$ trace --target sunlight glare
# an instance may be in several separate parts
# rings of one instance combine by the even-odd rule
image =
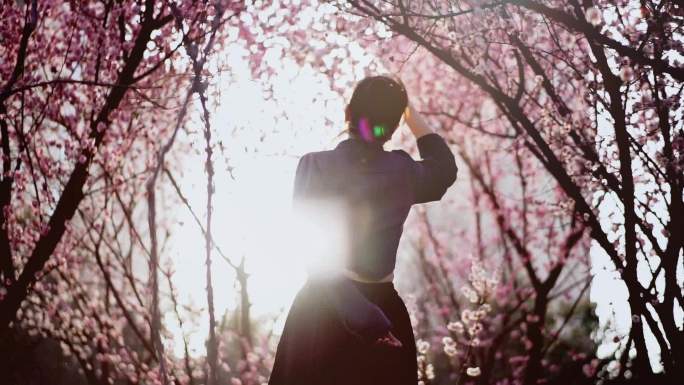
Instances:
[[[299,157],[306,152],[330,149],[341,139],[338,135],[344,126],[343,117],[344,103],[340,95],[332,91],[321,75],[309,68],[299,68],[291,64],[269,84],[272,95],[266,95],[258,83],[250,79],[246,69],[236,64],[231,77],[221,84],[221,101],[212,123],[217,131],[213,140],[222,145],[223,150],[215,153],[215,191],[213,207],[213,235],[217,244],[230,260],[237,264],[244,256],[246,269],[249,274],[248,287],[252,318],[268,330],[272,321],[274,335],[280,334],[286,312],[296,293],[306,280],[307,274],[327,265],[339,264],[342,248],[332,246],[343,244],[339,210],[327,203],[317,211],[322,215],[293,215],[292,204],[293,181]],[[200,311],[192,324],[183,326],[192,355],[204,353],[204,341],[208,333],[206,298],[204,239],[188,209],[180,203],[173,214],[177,221],[168,248],[176,271],[173,280],[182,303]],[[205,154],[201,135],[185,138],[192,142],[193,151],[183,155],[187,167],[179,177],[182,189],[201,220],[205,220],[206,194],[206,175],[203,168]],[[213,250],[214,297],[217,318],[238,309],[239,300],[234,270]],[[166,314],[174,354],[183,355],[182,333],[175,318]],[[186,310],[181,309],[181,314],[190,315]]]

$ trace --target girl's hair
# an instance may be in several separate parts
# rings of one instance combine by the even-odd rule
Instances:
[[[382,75],[367,77],[360,81],[355,88],[348,106],[349,131],[368,142],[383,143],[390,139],[396,129],[408,103],[407,93],[403,85],[398,81],[388,76]]]

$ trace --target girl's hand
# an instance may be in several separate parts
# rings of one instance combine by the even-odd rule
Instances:
[[[416,139],[422,136],[433,132],[432,128],[425,121],[420,113],[409,103],[404,113],[404,119],[407,125],[412,132]]]
[[[387,346],[387,347],[396,348],[400,348],[403,346],[401,342],[390,332],[388,331],[386,335],[383,336],[378,338],[375,342],[376,345]]]
[[[414,108],[411,103],[409,98],[406,109],[405,110],[403,116],[405,122],[415,137],[417,139],[424,135],[435,132],[434,131],[425,120],[421,114],[416,110]],[[406,90],[405,85],[399,76],[395,75],[388,75],[396,81]]]

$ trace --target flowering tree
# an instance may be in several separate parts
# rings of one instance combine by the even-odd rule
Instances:
[[[0,347],[3,365],[21,364],[11,358],[23,329],[30,335],[59,342],[64,356],[73,356],[89,383],[112,383],[117,380],[148,383],[193,382],[193,364],[187,354],[184,364],[169,361],[163,350],[160,305],[160,275],[171,277],[172,268],[160,266],[158,232],[166,225],[156,212],[157,177],[166,167],[165,156],[173,144],[177,132],[187,122],[187,110],[195,94],[205,106],[207,62],[225,38],[222,27],[245,9],[242,2],[90,2],[33,2],[4,5],[0,11],[3,22],[0,73],[0,137],[3,173],[0,184]],[[218,383],[220,354],[215,335],[210,335],[207,383]],[[213,311],[211,293],[211,235],[207,236],[207,288],[209,309]],[[211,135],[207,136],[208,186],[211,191]],[[173,286],[169,278],[170,299],[179,315]],[[139,273],[142,261],[147,264],[147,280]],[[141,225],[147,212],[148,232]],[[147,206],[138,203],[146,196]],[[211,208],[211,192],[206,202]],[[218,328],[212,321],[211,331]]]
[[[255,3],[138,1],[57,4],[33,0],[2,7],[0,56],[0,144],[3,166],[0,198],[0,366],[18,362],[9,354],[25,335],[56,341],[90,383],[263,383],[270,367],[268,336],[257,336],[251,328],[245,264],[233,262],[212,240],[215,128],[210,125],[212,58],[229,38],[222,27],[228,23],[248,52],[254,78],[268,83],[285,57],[322,70],[335,89],[345,94],[364,72],[392,71],[404,78],[413,103],[432,118],[458,154],[462,189],[441,211],[417,211],[408,227],[423,288],[416,286],[420,366],[423,381],[493,382],[530,384],[567,379],[581,372],[591,382],[606,364],[593,359],[585,299],[589,280],[589,236],[613,266],[612,275],[624,284],[633,321],[630,332],[613,340],[617,359],[609,373],[643,379],[651,372],[645,336],[654,335],[664,370],[669,374],[683,361],[681,257],[682,243],[684,142],[679,98],[684,73],[680,64],[682,9],[672,2],[495,1],[491,2],[355,1],[318,4],[304,1]],[[167,302],[181,331],[202,311],[183,304],[173,283],[174,269],[163,258],[171,217],[164,210],[167,201],[186,206],[205,238],[204,254],[209,332],[206,357],[193,358],[183,333],[184,358],[175,360],[163,351],[168,332],[160,302]],[[202,220],[176,180],[176,136],[193,117],[203,140],[207,217]],[[235,270],[241,293],[240,312],[233,317],[214,315],[211,265],[218,255]]]
[[[422,304],[418,333],[442,346],[447,357],[435,355],[436,363],[459,382],[468,380],[467,373],[479,383],[536,381],[540,379],[550,382],[568,380],[569,376],[582,376],[574,382],[592,381],[596,370],[584,375],[581,370],[582,365],[596,366],[599,362],[592,361],[594,346],[588,334],[578,339],[574,331],[592,328],[593,324],[584,325],[586,304],[589,285],[588,264],[588,238],[584,227],[572,213],[558,204],[560,192],[534,159],[524,158],[522,150],[514,147],[498,147],[496,142],[474,131],[468,135],[465,127],[455,127],[445,121],[444,134],[450,136],[456,152],[460,155],[461,183],[440,216],[424,209],[417,214],[417,222],[410,225],[418,267],[422,276],[414,288]],[[411,72],[424,73],[425,68],[413,62]],[[436,100],[445,98],[437,91],[428,93]]]
[[[684,139],[679,98],[684,74],[680,63],[682,8],[673,2],[587,2],[565,1],[544,2],[528,1],[480,3],[476,1],[457,3],[352,1],[356,13],[370,17],[406,40],[404,53],[429,54],[441,64],[421,76],[452,77],[452,86],[443,92],[453,96],[435,109],[486,135],[532,155],[555,180],[564,197],[562,207],[573,212],[579,225],[586,227],[603,254],[612,262],[615,277],[624,283],[633,320],[630,333],[622,338],[618,347],[627,362],[630,349],[635,349],[633,374],[647,377],[651,372],[645,334],[653,334],[660,351],[660,362],[666,373],[672,373],[684,356],[684,332],[680,321],[684,301],[676,270],[681,269],[683,240],[680,229],[683,212],[682,144]],[[489,102],[494,112],[485,125],[478,111]],[[391,59],[397,60],[396,45],[386,44]]]

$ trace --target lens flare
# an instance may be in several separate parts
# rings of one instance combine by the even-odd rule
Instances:
[[[310,274],[318,274],[328,271],[339,271],[345,267],[345,257],[349,251],[347,247],[349,236],[347,229],[347,219],[346,214],[347,210],[341,202],[331,199],[311,199],[297,203],[295,208],[292,226],[288,229],[292,235],[292,248],[293,254],[298,256],[300,260]]]
[[[358,124],[359,133],[364,140],[369,142],[372,141],[373,137],[372,137],[370,125],[368,119],[364,117],[361,117]]]

